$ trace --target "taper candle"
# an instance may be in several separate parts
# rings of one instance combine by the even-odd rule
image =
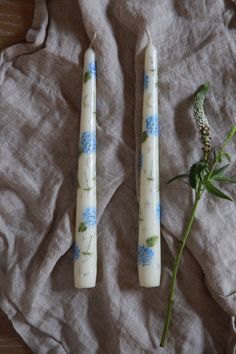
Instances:
[[[90,46],[85,53],[84,58],[83,81],[81,108],[80,133],[78,169],[78,183],[76,209],[76,223],[75,234],[74,257],[74,283],[76,288],[89,288],[94,287],[96,283],[97,267],[97,241],[96,198],[96,70],[95,53],[92,47],[93,42],[96,36],[95,34]]]
[[[145,51],[144,86],[143,103],[142,137],[141,142],[140,182],[139,205],[139,225],[138,248],[138,262],[139,284],[144,287],[154,287],[160,285],[161,264],[160,243],[160,207],[159,184],[159,153],[158,134],[159,130],[158,123],[158,101],[157,66],[157,51],[153,44],[149,33],[147,30],[148,38],[148,44]]]

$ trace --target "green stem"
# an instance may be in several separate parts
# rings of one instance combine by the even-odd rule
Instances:
[[[173,271],[171,281],[169,300],[166,314],[165,319],[164,328],[162,334],[160,345],[162,347],[164,347],[169,328],[171,320],[172,314],[172,310],[174,302],[174,298],[176,283],[177,274],[179,267],[182,254],[189,235],[191,230],[192,225],[194,220],[197,207],[200,200],[200,198],[199,193],[196,193],[196,195],[191,215],[185,230],[181,239],[179,248],[175,259]]]

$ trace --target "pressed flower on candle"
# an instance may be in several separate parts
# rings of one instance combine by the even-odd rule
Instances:
[[[138,262],[143,266],[151,265],[153,259],[154,253],[151,247],[147,246],[147,247],[143,245],[139,245],[138,250]]]
[[[95,131],[89,132],[91,131],[84,131],[82,134],[80,142],[80,152],[83,153],[91,153],[96,152],[96,133]]]

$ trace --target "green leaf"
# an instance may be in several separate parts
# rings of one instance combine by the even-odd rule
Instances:
[[[234,125],[230,130],[225,140],[224,145],[225,145],[233,138],[236,133],[236,125]]]
[[[145,130],[142,134],[141,143],[144,143],[148,137],[148,135],[146,131]]]
[[[224,152],[223,151],[222,155],[225,156],[229,163],[231,163],[231,157],[228,153]]]
[[[84,224],[86,223],[81,222],[79,226],[78,232],[79,231],[80,232],[84,232],[87,228],[88,227]]]
[[[190,184],[193,189],[196,189],[197,185],[197,181],[200,180],[202,183],[206,176],[209,171],[209,164],[207,161],[203,161],[201,160],[200,162],[193,164],[190,170],[189,181]]]
[[[155,246],[158,241],[158,236],[151,236],[153,237],[149,237],[146,241],[146,243],[147,247],[151,247]]]
[[[228,196],[215,187],[211,182],[212,181],[206,180],[204,184],[208,192],[218,197],[228,200],[232,201],[231,197]]]
[[[170,179],[167,183],[168,184],[172,183],[174,181],[185,177],[189,177],[189,173],[185,173],[185,174],[176,175],[176,176]]]
[[[217,155],[217,161],[220,162],[222,161],[222,156],[224,155],[230,157],[229,154],[225,153],[224,148],[225,150],[226,145],[230,142],[236,133],[236,125],[234,125],[230,130],[226,137],[226,138],[221,149]]]
[[[190,170],[189,180],[190,186],[194,189],[196,188],[198,176],[198,168],[197,164],[193,164]]]
[[[222,174],[229,166],[229,164],[227,164],[221,167],[221,168],[214,171],[213,170],[212,176],[222,175]]]
[[[216,157],[217,162],[221,163],[222,161],[222,151],[219,151]]]
[[[90,72],[88,71],[87,71],[84,76],[84,83],[86,83],[90,78],[91,80],[91,76],[92,77]]]
[[[217,176],[214,176],[210,179],[221,182],[236,183],[236,178],[234,178],[227,176],[219,175],[215,175]]]
[[[217,154],[215,149],[212,150],[213,154],[213,160],[215,161],[217,157]]]
[[[199,169],[202,170],[209,169],[208,162],[206,161],[202,161],[201,159],[201,161],[197,163]]]
[[[209,167],[209,163],[205,161],[201,161],[197,164],[198,166],[198,176],[200,179],[203,184],[204,182],[204,180],[208,173],[210,172]]]

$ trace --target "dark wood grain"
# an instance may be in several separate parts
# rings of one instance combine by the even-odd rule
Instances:
[[[27,31],[32,25],[34,6],[34,0],[0,0],[0,49],[4,48],[13,44],[21,42],[25,42],[25,35]]]
[[[16,332],[11,323],[8,319],[6,315],[0,310],[0,353],[3,354],[31,354],[32,352],[26,345],[19,335]]]
[[[25,42],[25,37],[27,30],[31,27],[33,18],[34,6],[34,0],[0,0],[0,50],[7,47],[20,42]],[[21,338],[16,332],[11,323],[8,319],[6,315],[0,310],[0,354],[31,354],[33,353],[27,346]]]

